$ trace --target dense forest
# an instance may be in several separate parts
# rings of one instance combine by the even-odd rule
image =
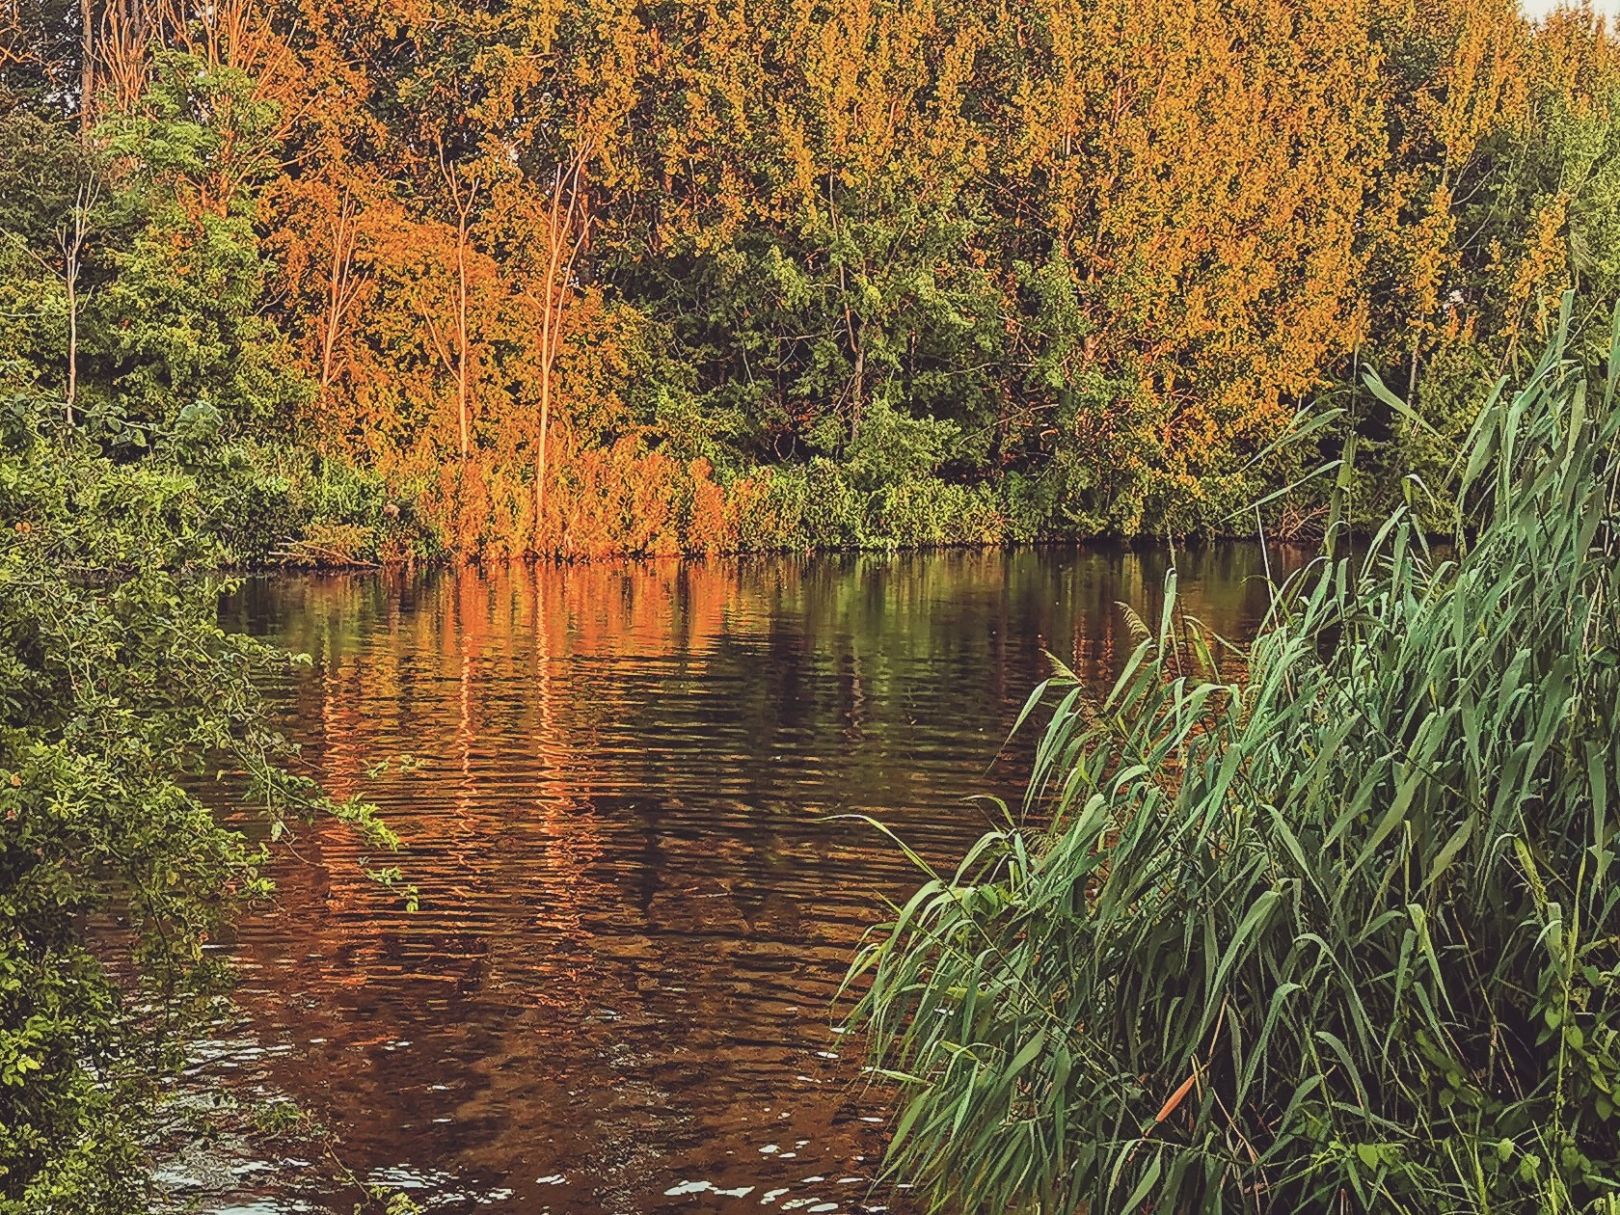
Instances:
[[[9,0],[0,40],[0,370],[12,408],[50,417],[118,463],[155,449],[208,471],[211,525],[236,561],[588,555],[1017,541],[1056,537],[1253,531],[1257,498],[1271,535],[1319,531],[1321,492],[1293,487],[1319,453],[1274,447],[1299,410],[1337,396],[1360,447],[1353,508],[1369,517],[1449,460],[1488,384],[1542,345],[1562,290],[1575,290],[1577,342],[1620,286],[1620,66],[1612,38],[1588,9],[1528,22],[1513,0],[1230,0],[1213,6],[1104,0],[850,0],[846,3],[552,0]],[[1370,369],[1411,400],[1427,431],[1351,387]],[[1318,436],[1324,461],[1344,447],[1343,425]]]

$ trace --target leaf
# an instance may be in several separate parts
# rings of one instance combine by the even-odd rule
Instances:
[[[1198,1073],[1196,1067],[1189,1075],[1165,1101],[1154,1117],[1155,1124],[1164,1122],[1179,1106],[1196,1081]]]

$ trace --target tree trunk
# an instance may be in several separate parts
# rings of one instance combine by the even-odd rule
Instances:
[[[75,408],[77,384],[77,348],[78,344],[76,279],[77,275],[77,257],[69,270],[66,287],[68,318],[68,354],[65,408],[66,421],[70,427],[75,424]]]
[[[468,344],[467,321],[466,224],[464,219],[458,230],[457,257],[458,287],[457,316],[457,377],[458,411],[460,435],[460,459],[464,463],[468,460],[469,452],[468,380],[467,359]]]
[[[328,296],[323,328],[318,402],[324,407],[335,372],[336,349],[344,320],[353,302],[356,290],[353,277],[353,264],[357,222],[357,207],[349,193],[345,191],[332,227],[332,257],[328,281]]]
[[[93,0],[80,0],[81,35],[82,45],[80,119],[81,131],[88,132],[93,121],[93,101],[96,84],[95,59],[96,52],[95,37],[95,19]]]
[[[75,201],[70,222],[58,231],[58,241],[62,257],[62,274],[67,310],[67,361],[64,400],[66,421],[71,427],[75,422],[78,373],[77,369],[78,343],[78,302],[77,281],[81,270],[83,250],[88,232],[89,213],[96,197],[94,184],[80,186]]]
[[[543,540],[543,524],[547,470],[547,448],[551,387],[551,372],[548,359],[543,362],[540,389],[541,393],[535,493],[535,533],[537,556]]]
[[[555,170],[547,229],[548,245],[541,300],[540,402],[536,448],[534,542],[535,555],[540,556],[544,546],[544,514],[548,468],[549,419],[555,362],[575,262],[588,230],[589,218],[583,211],[580,190],[580,176],[588,149],[583,147],[576,152],[571,168],[566,172],[560,163]]]

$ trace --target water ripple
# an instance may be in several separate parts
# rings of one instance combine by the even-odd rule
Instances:
[[[274,907],[244,925],[237,949],[264,1070],[341,1134],[345,1157],[362,1177],[402,1189],[430,1211],[862,1211],[904,1205],[872,1182],[888,1108],[833,1033],[829,1007],[860,933],[918,881],[906,859],[856,814],[878,817],[935,862],[949,865],[988,822],[970,793],[1012,793],[1028,742],[997,759],[1005,733],[1051,649],[1101,677],[1131,644],[1116,600],[1152,608],[1166,568],[1163,553],[1119,550],[604,565],[460,574],[286,577],[252,582],[225,608],[226,619],[312,656],[312,665],[273,689],[307,761],[334,794],[373,800],[409,847],[398,862],[421,895],[414,914],[362,873],[380,860],[331,824],[302,828],[277,866]],[[1251,630],[1264,604],[1256,551],[1228,547],[1183,565],[1189,609],[1229,636]],[[341,1209],[348,1196],[309,1178],[280,1177],[221,1199],[216,1209]]]

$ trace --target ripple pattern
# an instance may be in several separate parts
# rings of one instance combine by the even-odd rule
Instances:
[[[1062,551],[617,564],[410,575],[283,576],[250,582],[224,608],[226,619],[312,657],[273,691],[306,761],[334,794],[374,801],[408,846],[398,858],[368,857],[345,831],[325,824],[302,830],[276,864],[276,904],[244,925],[235,949],[244,977],[241,996],[275,1082],[333,1126],[357,1175],[407,1191],[430,1212],[901,1211],[905,1194],[873,1184],[888,1114],[887,1093],[869,1086],[832,1027],[836,989],[862,932],[917,884],[918,874],[860,815],[880,819],[936,864],[949,865],[987,825],[979,793],[1015,797],[1031,740],[1002,741],[1051,650],[1101,680],[1131,646],[1119,600],[1153,613],[1169,560],[1162,551]],[[1234,545],[1182,559],[1187,609],[1227,636],[1251,632],[1265,606],[1259,550]],[[218,1209],[346,1210],[352,1195],[252,1173],[257,1187]],[[415,913],[363,872],[396,863],[421,893]]]

